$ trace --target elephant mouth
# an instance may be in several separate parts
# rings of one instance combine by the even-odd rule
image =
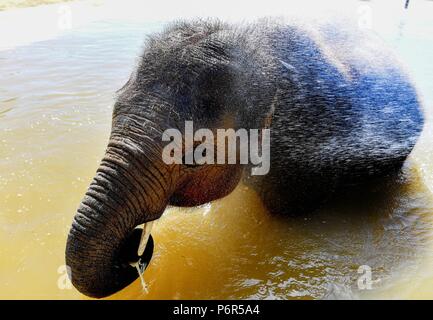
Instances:
[[[154,249],[154,242],[153,238],[150,233],[153,225],[154,221],[146,223],[142,227],[136,227],[133,231],[125,241],[123,248],[120,253],[121,261],[125,261],[132,267],[136,268],[139,276],[144,272],[149,265],[153,255]]]

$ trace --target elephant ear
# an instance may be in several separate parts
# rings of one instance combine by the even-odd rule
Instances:
[[[176,107],[184,114],[190,114],[191,118],[200,119],[207,122],[208,127],[213,127],[216,120],[223,115],[226,107],[233,104],[227,101],[228,97],[232,97],[231,90],[236,73],[233,67],[232,59],[230,55],[231,47],[230,42],[220,39],[221,35],[214,33],[200,39],[195,38],[195,42],[182,47],[181,54],[172,56],[173,67],[164,77],[164,84],[168,84]]]

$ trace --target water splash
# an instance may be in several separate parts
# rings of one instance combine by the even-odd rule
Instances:
[[[135,267],[138,273],[142,287],[144,293],[148,294],[149,292],[148,287],[144,279],[144,270],[146,269],[147,265],[147,263],[143,263],[140,258],[133,266]]]

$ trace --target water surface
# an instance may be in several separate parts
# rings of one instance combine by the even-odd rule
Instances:
[[[121,299],[172,298],[264,298],[268,299],[305,298],[433,298],[433,196],[428,187],[433,175],[431,118],[433,97],[433,67],[432,22],[401,28],[402,34],[388,34],[386,39],[401,54],[424,97],[428,122],[420,142],[404,170],[405,174],[390,186],[382,187],[384,196],[379,200],[366,199],[361,206],[331,206],[314,215],[287,219],[271,216],[264,209],[253,191],[241,185],[226,199],[198,208],[187,210],[169,209],[154,227],[155,256],[144,277],[149,286],[149,294],[143,293],[139,280],[112,297]],[[111,121],[111,112],[115,91],[125,83],[135,64],[146,34],[160,29],[163,24],[99,21],[52,39],[0,52],[0,223],[0,298],[86,298],[73,289],[64,286],[62,275],[66,237],[75,211],[93,176],[106,147]],[[359,290],[358,283],[360,266],[369,266],[372,272],[373,290]]]

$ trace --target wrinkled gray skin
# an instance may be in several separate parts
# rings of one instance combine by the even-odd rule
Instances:
[[[67,240],[66,259],[74,286],[85,295],[102,298],[121,289],[137,278],[137,271],[129,265],[124,253],[128,237],[137,225],[160,218],[167,205],[194,206],[224,197],[232,191],[242,178],[255,187],[271,212],[294,214],[311,211],[338,190],[398,171],[415,144],[423,125],[423,119],[416,92],[396,60],[376,37],[342,25],[325,24],[313,26],[295,22],[289,23],[267,20],[252,25],[234,26],[215,21],[177,22],[149,39],[137,69],[120,92],[114,108],[111,135],[105,156],[76,214]],[[183,132],[185,120],[194,120],[194,128],[261,128],[271,124],[271,169],[268,175],[250,179],[250,169],[240,165],[166,165],[162,160],[162,132],[169,128],[178,128]]]

